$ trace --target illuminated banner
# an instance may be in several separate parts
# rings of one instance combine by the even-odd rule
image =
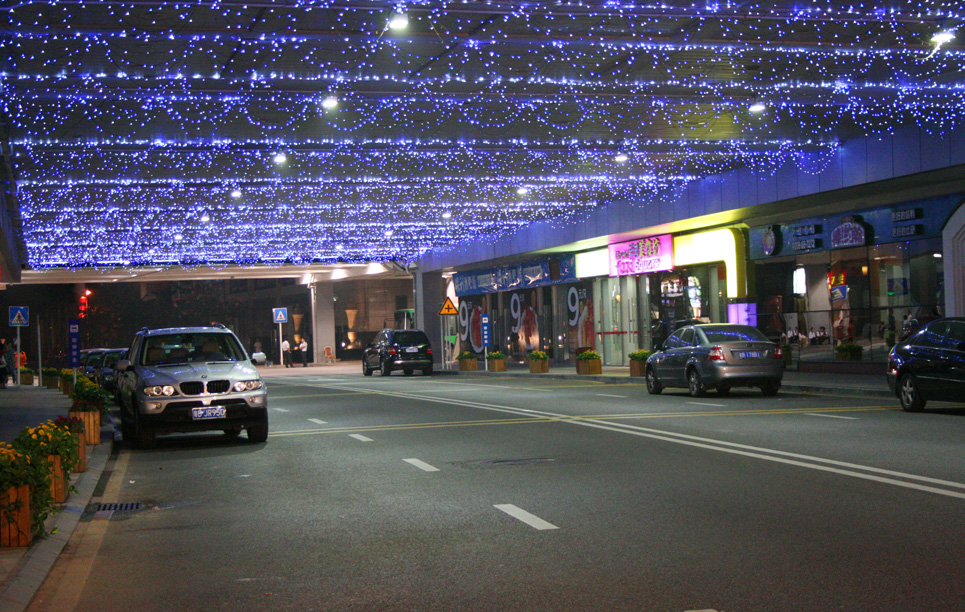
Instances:
[[[609,275],[612,277],[668,270],[673,269],[673,242],[670,234],[645,238],[629,242],[609,245],[609,258],[610,270]]]

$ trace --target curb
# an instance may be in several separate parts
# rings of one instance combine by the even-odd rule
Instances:
[[[88,459],[87,470],[77,476],[73,485],[77,492],[71,494],[61,511],[48,518],[45,524],[48,534],[45,538],[26,547],[21,560],[3,580],[0,586],[0,612],[21,612],[26,609],[43,583],[68,542],[88,505],[100,480],[112,451],[114,440],[113,424],[102,427],[103,442],[94,446]]]

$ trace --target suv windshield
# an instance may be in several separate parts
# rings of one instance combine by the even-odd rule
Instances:
[[[423,331],[399,331],[394,334],[393,339],[394,342],[401,345],[407,345],[428,344],[429,342],[427,337]]]
[[[201,333],[191,333],[149,336],[145,340],[144,349],[141,356],[141,365],[151,366],[164,364],[183,363],[193,361],[241,361],[246,358],[242,349],[230,334],[222,333]]]

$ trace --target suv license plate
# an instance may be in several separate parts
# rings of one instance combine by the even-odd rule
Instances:
[[[417,353],[419,349],[416,347],[408,347],[404,350],[408,353]]]
[[[209,406],[207,407],[192,408],[192,419],[197,420],[209,419],[226,418],[226,408],[223,406]]]

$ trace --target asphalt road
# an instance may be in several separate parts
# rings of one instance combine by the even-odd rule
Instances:
[[[901,413],[894,401],[784,393],[767,399],[754,389],[692,399],[681,390],[650,397],[643,386],[542,379],[462,380],[451,376],[405,377],[400,373],[389,378],[340,375],[270,378],[271,434],[266,445],[253,445],[214,434],[161,437],[156,451],[131,451],[122,446],[95,502],[141,505],[85,517],[30,611],[192,610],[571,611],[593,610],[762,612],[819,611],[948,611],[963,609],[965,545],[965,411],[950,409],[917,414]]]

